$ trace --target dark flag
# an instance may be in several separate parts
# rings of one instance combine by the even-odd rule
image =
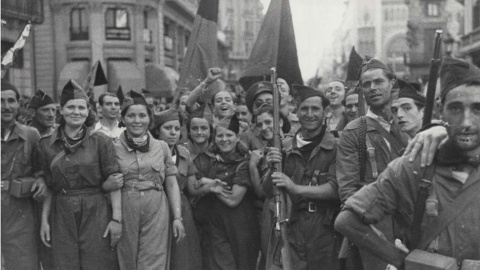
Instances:
[[[249,61],[246,68],[241,76],[240,82],[245,91],[256,82],[267,79],[269,81],[272,66],[276,68],[278,78],[284,78],[290,86],[294,83],[297,84],[304,84],[298,62],[297,50],[295,40],[295,36],[289,2],[288,0],[272,0],[270,4],[262,25],[251,53]]]
[[[108,84],[108,82],[103,69],[100,61],[98,60],[92,68],[90,72],[85,80],[83,84],[83,88],[87,94],[89,96],[93,95],[93,88],[94,86],[98,86]]]
[[[201,0],[198,9],[194,22],[192,33],[191,33],[186,55],[182,62],[180,69],[180,76],[178,85],[179,89],[193,89],[198,85],[200,80],[203,80],[207,75],[208,68],[217,67],[218,65],[217,52],[217,30],[218,8],[219,0]]]
[[[121,88],[121,84],[118,89],[116,94],[118,99],[119,99],[120,106],[121,105],[122,105],[125,98],[122,87]]]
[[[362,67],[363,59],[356,51],[354,46],[353,46],[350,54],[349,59],[347,70],[347,76],[345,80],[347,82],[354,82],[356,83],[359,79],[361,67]]]

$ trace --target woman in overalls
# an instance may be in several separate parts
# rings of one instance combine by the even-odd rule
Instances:
[[[121,194],[119,190],[109,192],[111,203],[101,189],[102,183],[110,177],[121,177],[114,146],[110,138],[100,132],[94,132],[89,122],[89,104],[87,95],[81,87],[71,79],[64,88],[60,97],[61,113],[60,125],[53,134],[41,140],[39,147],[40,158],[45,179],[50,191],[48,196],[44,200],[41,229],[41,238],[45,245],[52,247],[55,269],[79,270],[84,269],[118,269],[117,252],[115,247],[122,234],[122,227]],[[51,225],[49,221],[50,209],[52,214]]]

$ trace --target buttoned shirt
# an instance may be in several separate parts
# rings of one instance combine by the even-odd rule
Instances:
[[[95,130],[101,131],[109,137],[114,138],[118,138],[122,134],[125,129],[124,127],[118,127],[118,121],[116,121],[116,123],[113,129],[111,129],[101,124],[102,121],[101,120],[97,122],[95,126]]]

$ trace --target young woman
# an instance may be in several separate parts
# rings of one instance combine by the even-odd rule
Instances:
[[[182,121],[178,111],[168,110],[155,115],[155,126],[154,128],[158,135],[158,139],[167,143],[177,170],[176,178],[180,189],[181,199],[181,205],[183,216],[183,220],[185,228],[186,239],[180,242],[172,241],[172,249],[170,269],[189,270],[199,269],[202,264],[200,245],[197,231],[193,218],[191,206],[185,194],[192,185],[187,184],[196,182],[195,174],[196,170],[189,152],[186,148],[178,144],[181,134]]]
[[[216,125],[214,138],[215,146],[213,152],[216,156],[210,160],[211,164],[210,170],[204,178],[225,182],[226,186],[222,188],[226,192],[216,193],[209,217],[211,234],[210,239],[211,248],[210,253],[209,269],[255,269],[259,248],[259,228],[253,202],[254,195],[251,190],[251,186],[248,168],[248,159],[246,154],[238,150],[239,139],[238,134],[240,127],[236,115],[223,119]]]
[[[121,194],[119,189],[109,192],[111,205],[101,189],[102,183],[109,178],[116,178],[121,182],[120,168],[116,158],[115,149],[111,139],[101,132],[94,132],[87,120],[89,113],[88,97],[82,88],[75,82],[70,80],[64,88],[60,100],[60,126],[56,128],[53,134],[44,138],[40,143],[39,148],[40,160],[47,185],[51,191],[44,201],[41,228],[41,238],[44,244],[52,247],[55,269],[118,269],[116,244],[122,235],[122,219]],[[49,221],[50,209],[52,214],[51,223],[51,234]]]
[[[185,236],[180,200],[180,193],[176,178],[177,170],[173,161],[169,147],[165,142],[157,140],[147,131],[153,120],[152,115],[147,103],[141,94],[130,90],[130,97],[126,97],[122,106],[121,115],[121,120],[126,130],[115,143],[117,158],[123,174],[124,182],[122,189],[123,228],[124,234],[119,243],[118,249],[120,268],[125,270],[146,269],[168,269],[169,265],[170,251],[171,228],[173,228],[173,235],[176,241],[180,242]],[[170,219],[168,205],[174,217]]]

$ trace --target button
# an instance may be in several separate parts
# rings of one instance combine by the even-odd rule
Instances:
[[[67,158],[64,159],[67,161],[71,160],[67,157]]]

